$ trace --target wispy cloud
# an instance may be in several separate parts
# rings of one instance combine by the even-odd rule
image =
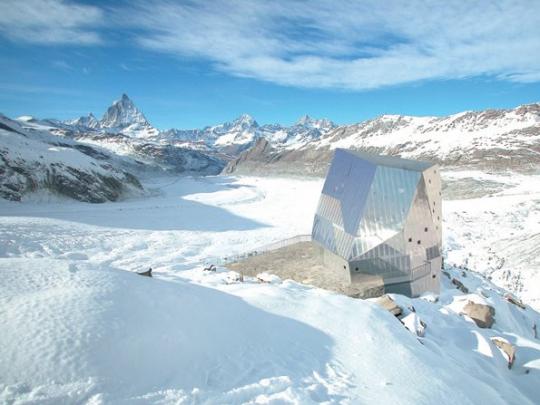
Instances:
[[[459,0],[437,1],[411,0],[338,2],[329,0],[309,1],[279,1],[225,0],[206,2],[176,2],[159,0],[155,2],[140,1],[117,13],[118,22],[132,26],[138,30],[137,42],[143,47],[180,56],[210,61],[216,69],[236,76],[253,78],[285,85],[320,88],[367,89],[431,79],[456,79],[475,76],[487,75],[510,81],[527,82],[540,80],[540,2],[535,0],[465,1]]]
[[[73,69],[73,67],[68,63],[64,60],[56,60],[52,62],[52,66],[58,69],[64,70],[67,71],[72,71]]]
[[[0,34],[15,41],[42,44],[69,44],[88,45],[102,43],[102,38],[94,28],[101,24],[104,14],[103,10],[97,7],[60,0],[1,0],[0,5]]]

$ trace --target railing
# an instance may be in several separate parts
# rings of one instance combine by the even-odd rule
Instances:
[[[411,282],[417,280],[426,276],[430,274],[431,272],[431,262],[427,261],[421,265],[416,267],[411,270],[410,279]]]
[[[206,260],[207,263],[212,263],[218,265],[224,265],[228,263],[231,263],[251,257],[259,255],[263,253],[275,250],[298,243],[312,241],[310,233],[309,235],[299,235],[279,241],[269,244],[261,246],[253,250],[235,255],[234,255]]]

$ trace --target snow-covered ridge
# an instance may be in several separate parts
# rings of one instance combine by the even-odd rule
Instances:
[[[475,165],[528,170],[537,168],[540,163],[540,104],[530,104],[507,110],[490,110],[475,112],[465,112],[445,117],[422,117],[386,115],[357,124],[337,127],[306,143],[277,144],[268,138],[268,146],[257,145],[229,164],[227,171],[244,170],[251,172],[254,170],[265,171],[271,170],[293,172],[297,170],[306,173],[323,174],[335,148],[347,148],[363,150],[374,153],[401,156],[407,158],[435,161],[445,165]]]
[[[181,142],[197,145],[203,144],[208,148],[212,148],[218,151],[235,154],[250,147],[260,138],[268,139],[279,145],[300,145],[318,138],[325,133],[337,126],[328,119],[314,119],[306,115],[302,117],[292,126],[285,126],[277,124],[270,124],[260,125],[250,114],[243,114],[232,121],[199,129],[177,129],[159,130],[151,125],[143,113],[125,93],[119,100],[114,101],[105,113],[101,120],[97,120],[93,114],[62,122],[48,122],[77,133],[81,136],[88,132],[92,135],[120,133],[133,138],[141,138],[148,141],[176,143]],[[24,119],[20,120],[26,123],[36,123],[35,119]]]
[[[139,192],[142,188],[137,178],[119,167],[114,157],[102,150],[59,137],[42,130],[28,131],[16,122],[0,114],[0,197],[11,200],[20,201],[27,193],[45,190],[53,194],[88,202],[115,201],[129,193]]]

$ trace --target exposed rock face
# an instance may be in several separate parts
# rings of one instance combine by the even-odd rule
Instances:
[[[463,307],[462,313],[468,316],[475,322],[478,327],[483,328],[491,328],[494,322],[495,309],[488,305],[480,304],[470,301]]]
[[[143,126],[150,125],[143,113],[136,107],[126,94],[123,94],[120,99],[114,102],[108,109],[99,123],[101,128],[123,128],[134,124],[145,125]]]
[[[195,173],[203,175],[215,175],[220,173],[223,169],[225,165],[224,161],[218,158],[196,150],[167,144],[145,143],[134,143],[130,145],[134,152],[143,158],[147,158],[151,157],[154,162],[171,171],[178,173]]]

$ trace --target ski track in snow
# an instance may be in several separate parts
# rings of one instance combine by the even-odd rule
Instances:
[[[540,381],[540,343],[532,337],[532,325],[540,319],[535,311],[522,312],[501,299],[498,288],[470,273],[464,280],[472,294],[459,294],[446,279],[438,304],[396,296],[403,309],[412,305],[428,326],[423,344],[389,314],[370,303],[287,281],[263,284],[248,279],[245,283],[230,283],[227,272],[205,273],[200,268],[214,258],[237,254],[295,235],[309,233],[323,180],[234,177],[155,179],[144,186],[156,189],[156,197],[95,205],[70,202],[33,203],[0,202],[0,320],[11,327],[4,331],[0,352],[0,402],[13,403],[283,403],[534,403]],[[511,289],[536,308],[540,307],[539,221],[540,185],[537,177],[496,176],[489,179],[501,183],[501,190],[488,197],[444,202],[446,262],[486,273],[500,286]],[[496,329],[483,331],[456,314],[468,299],[496,306]],[[498,333],[519,346],[517,365],[509,373],[502,355],[491,347],[488,339]],[[153,267],[155,281],[117,270],[140,271]],[[486,176],[475,172],[446,173],[447,179]]]

